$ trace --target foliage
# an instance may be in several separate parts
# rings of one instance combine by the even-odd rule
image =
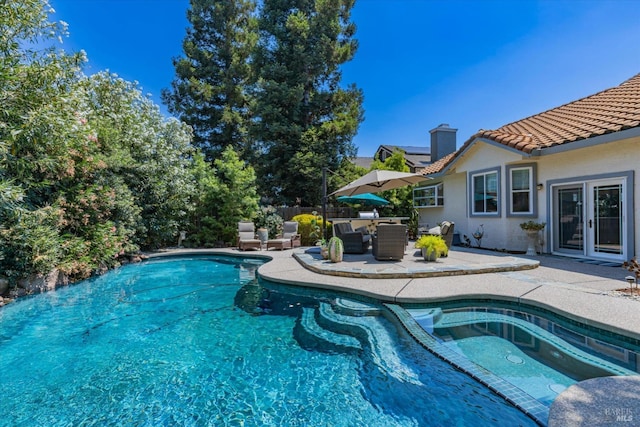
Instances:
[[[196,208],[188,231],[187,242],[190,246],[227,246],[235,244],[237,237],[237,223],[242,220],[253,220],[258,209],[258,197],[255,187],[255,172],[252,167],[245,164],[238,156],[232,147],[228,146],[214,163],[214,168],[209,167],[203,156],[199,154],[194,157],[194,173],[198,188],[194,197],[193,202]]]
[[[323,221],[321,216],[314,212],[313,214],[300,214],[293,217],[291,221],[295,221],[299,223],[298,232],[301,236],[301,246],[312,246],[318,244],[317,242],[322,239],[322,232],[321,232]],[[325,227],[330,227],[331,223],[325,222]]]
[[[269,237],[274,237],[280,235],[282,231],[282,227],[284,222],[283,218],[278,214],[276,209],[272,206],[264,206],[260,207],[254,220],[256,228],[267,228]]]
[[[0,268],[13,279],[58,268],[74,279],[117,265],[122,257],[141,249],[152,249],[175,242],[180,229],[188,230],[187,245],[229,245],[236,241],[238,220],[253,218],[258,208],[255,168],[244,162],[251,157],[259,168],[263,194],[288,202],[307,193],[311,202],[319,201],[321,167],[336,167],[342,159],[353,154],[352,138],[362,117],[362,93],[353,86],[341,90],[339,66],[354,55],[353,24],[349,23],[352,0],[298,2],[293,9],[289,3],[270,0],[261,3],[262,40],[259,51],[252,51],[256,42],[254,4],[248,0],[193,0],[189,18],[193,25],[185,40],[185,58],[177,60],[173,92],[163,94],[178,115],[190,120],[201,152],[191,147],[192,129],[183,123],[161,117],[159,110],[137,86],[105,71],[86,77],[82,72],[84,52],[69,54],[55,49],[55,37],[64,35],[65,25],[47,20],[51,11],[46,0],[26,0],[0,4],[0,153]],[[247,150],[248,122],[253,123],[257,143]]]
[[[3,257],[2,264],[3,274],[14,280],[32,273],[47,274],[53,266],[59,264],[63,257],[63,251],[59,244],[60,240],[57,225],[59,214],[57,210],[51,207],[30,211],[24,211],[5,221],[7,227],[0,229],[0,241]]]
[[[255,2],[251,0],[191,0],[191,7],[186,14],[191,25],[183,42],[184,57],[173,59],[176,74],[171,90],[163,91],[162,96],[170,111],[194,128],[194,144],[200,148],[208,161],[213,162],[229,144],[242,158],[248,144],[247,137],[250,110],[249,88],[251,76],[250,57],[258,37],[254,15]]]
[[[414,208],[411,212],[407,224],[409,236],[417,236],[418,232],[420,215],[419,214],[418,210]]]
[[[545,227],[546,223],[538,223],[531,220],[528,221],[520,224],[520,228],[524,230],[539,231],[543,229]]]
[[[134,242],[144,248],[156,249],[176,240],[179,230],[184,227],[188,213],[192,208],[190,201],[195,191],[194,179],[188,168],[193,155],[190,128],[174,119],[165,120],[160,113],[158,107],[142,94],[135,84],[123,80],[116,75],[102,72],[95,74],[87,80],[88,111],[87,118],[96,132],[100,147],[100,156],[107,166],[102,174],[118,191],[114,196],[117,200],[114,221],[119,224],[125,224],[136,232]]]
[[[0,4],[0,99],[4,108],[0,117],[0,269],[14,280],[36,273],[46,273],[56,267],[73,279],[86,277],[97,271],[117,265],[121,257],[142,248],[155,248],[173,241],[193,210],[196,191],[196,168],[192,167],[195,154],[191,144],[191,130],[176,120],[165,120],[155,105],[133,84],[105,72],[86,77],[80,69],[85,60],[83,53],[71,54],[56,50],[51,37],[63,34],[65,24],[48,22],[49,4],[39,0],[26,0]]]
[[[353,37],[356,27],[349,21],[353,0],[319,0],[286,2],[279,0],[264,0],[259,17],[260,37],[253,62],[258,79],[255,91],[254,125],[251,132],[255,155],[252,159],[259,176],[260,192],[271,197],[279,204],[292,205],[298,203],[315,206],[320,203],[322,194],[321,173],[323,166],[336,170],[341,159],[355,155],[355,149],[352,140],[363,117],[362,108],[363,94],[355,85],[341,86],[340,66],[353,58],[357,45]]]
[[[445,256],[448,254],[448,248],[443,238],[439,236],[435,235],[422,235],[415,243],[415,248],[425,249],[427,256],[431,256],[432,253],[436,252],[436,257]]]

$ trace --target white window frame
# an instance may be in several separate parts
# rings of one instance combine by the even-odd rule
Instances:
[[[469,190],[468,195],[469,213],[470,217],[501,217],[501,200],[502,196],[501,191],[501,167],[496,167],[487,169],[469,172],[468,177],[468,188]],[[483,211],[479,212],[475,212],[475,178],[479,176],[484,176],[486,181],[486,176],[495,174],[496,180],[496,212],[487,212]],[[486,187],[485,192],[486,194]]]
[[[437,184],[415,188],[413,191],[413,208],[425,208],[440,207],[444,206],[444,188],[443,183],[437,183]],[[416,191],[423,191],[429,189],[433,189],[433,196],[416,197]],[[423,204],[419,201],[434,201],[430,204]]]
[[[506,191],[508,196],[507,205],[508,203],[507,216],[514,217],[537,217],[537,171],[536,164],[521,164],[517,165],[506,165],[507,187]],[[524,212],[515,212],[513,205],[513,194],[516,192],[525,192],[522,190],[513,190],[513,171],[528,169],[529,171],[529,189],[527,190],[529,194],[529,210]]]

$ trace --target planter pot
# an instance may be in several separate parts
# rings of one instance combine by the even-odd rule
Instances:
[[[264,244],[269,240],[268,235],[268,229],[264,228],[259,228],[257,231],[257,235],[259,240]]]
[[[424,248],[421,248],[422,254],[423,257],[425,261],[435,262],[439,257],[438,251],[434,250],[432,250],[428,255],[427,252],[427,248],[422,247]]]
[[[536,247],[539,235],[539,231],[537,230],[525,230],[528,240],[528,245],[526,253],[526,255],[533,256],[537,256]]]
[[[343,258],[343,253],[344,249],[342,240],[337,237],[332,237],[328,243],[328,249],[330,261],[334,263],[341,262]]]

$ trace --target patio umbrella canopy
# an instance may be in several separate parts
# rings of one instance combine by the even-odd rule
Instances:
[[[360,195],[366,193],[373,193],[402,187],[415,184],[430,179],[420,174],[381,170],[374,170],[334,192],[332,195],[344,195],[349,196]]]
[[[391,204],[388,200],[371,193],[366,193],[352,196],[338,196],[337,201],[345,203],[349,203],[369,205],[374,206],[385,206]]]

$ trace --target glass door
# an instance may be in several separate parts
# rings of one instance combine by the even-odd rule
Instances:
[[[552,225],[553,251],[567,255],[582,256],[620,260],[624,259],[624,244],[625,222],[623,204],[624,179],[611,179],[557,186],[553,190],[553,220]]]
[[[558,188],[555,192],[555,197],[556,215],[554,215],[554,251],[574,253],[578,255],[584,254],[584,211],[583,196],[584,190],[582,185]]]
[[[623,254],[623,230],[624,226],[623,222],[622,195],[622,182],[619,181],[615,182],[596,182],[587,184],[591,202],[590,213],[587,223],[588,229],[588,240],[593,243],[588,246],[588,255],[594,256],[618,258]]]

